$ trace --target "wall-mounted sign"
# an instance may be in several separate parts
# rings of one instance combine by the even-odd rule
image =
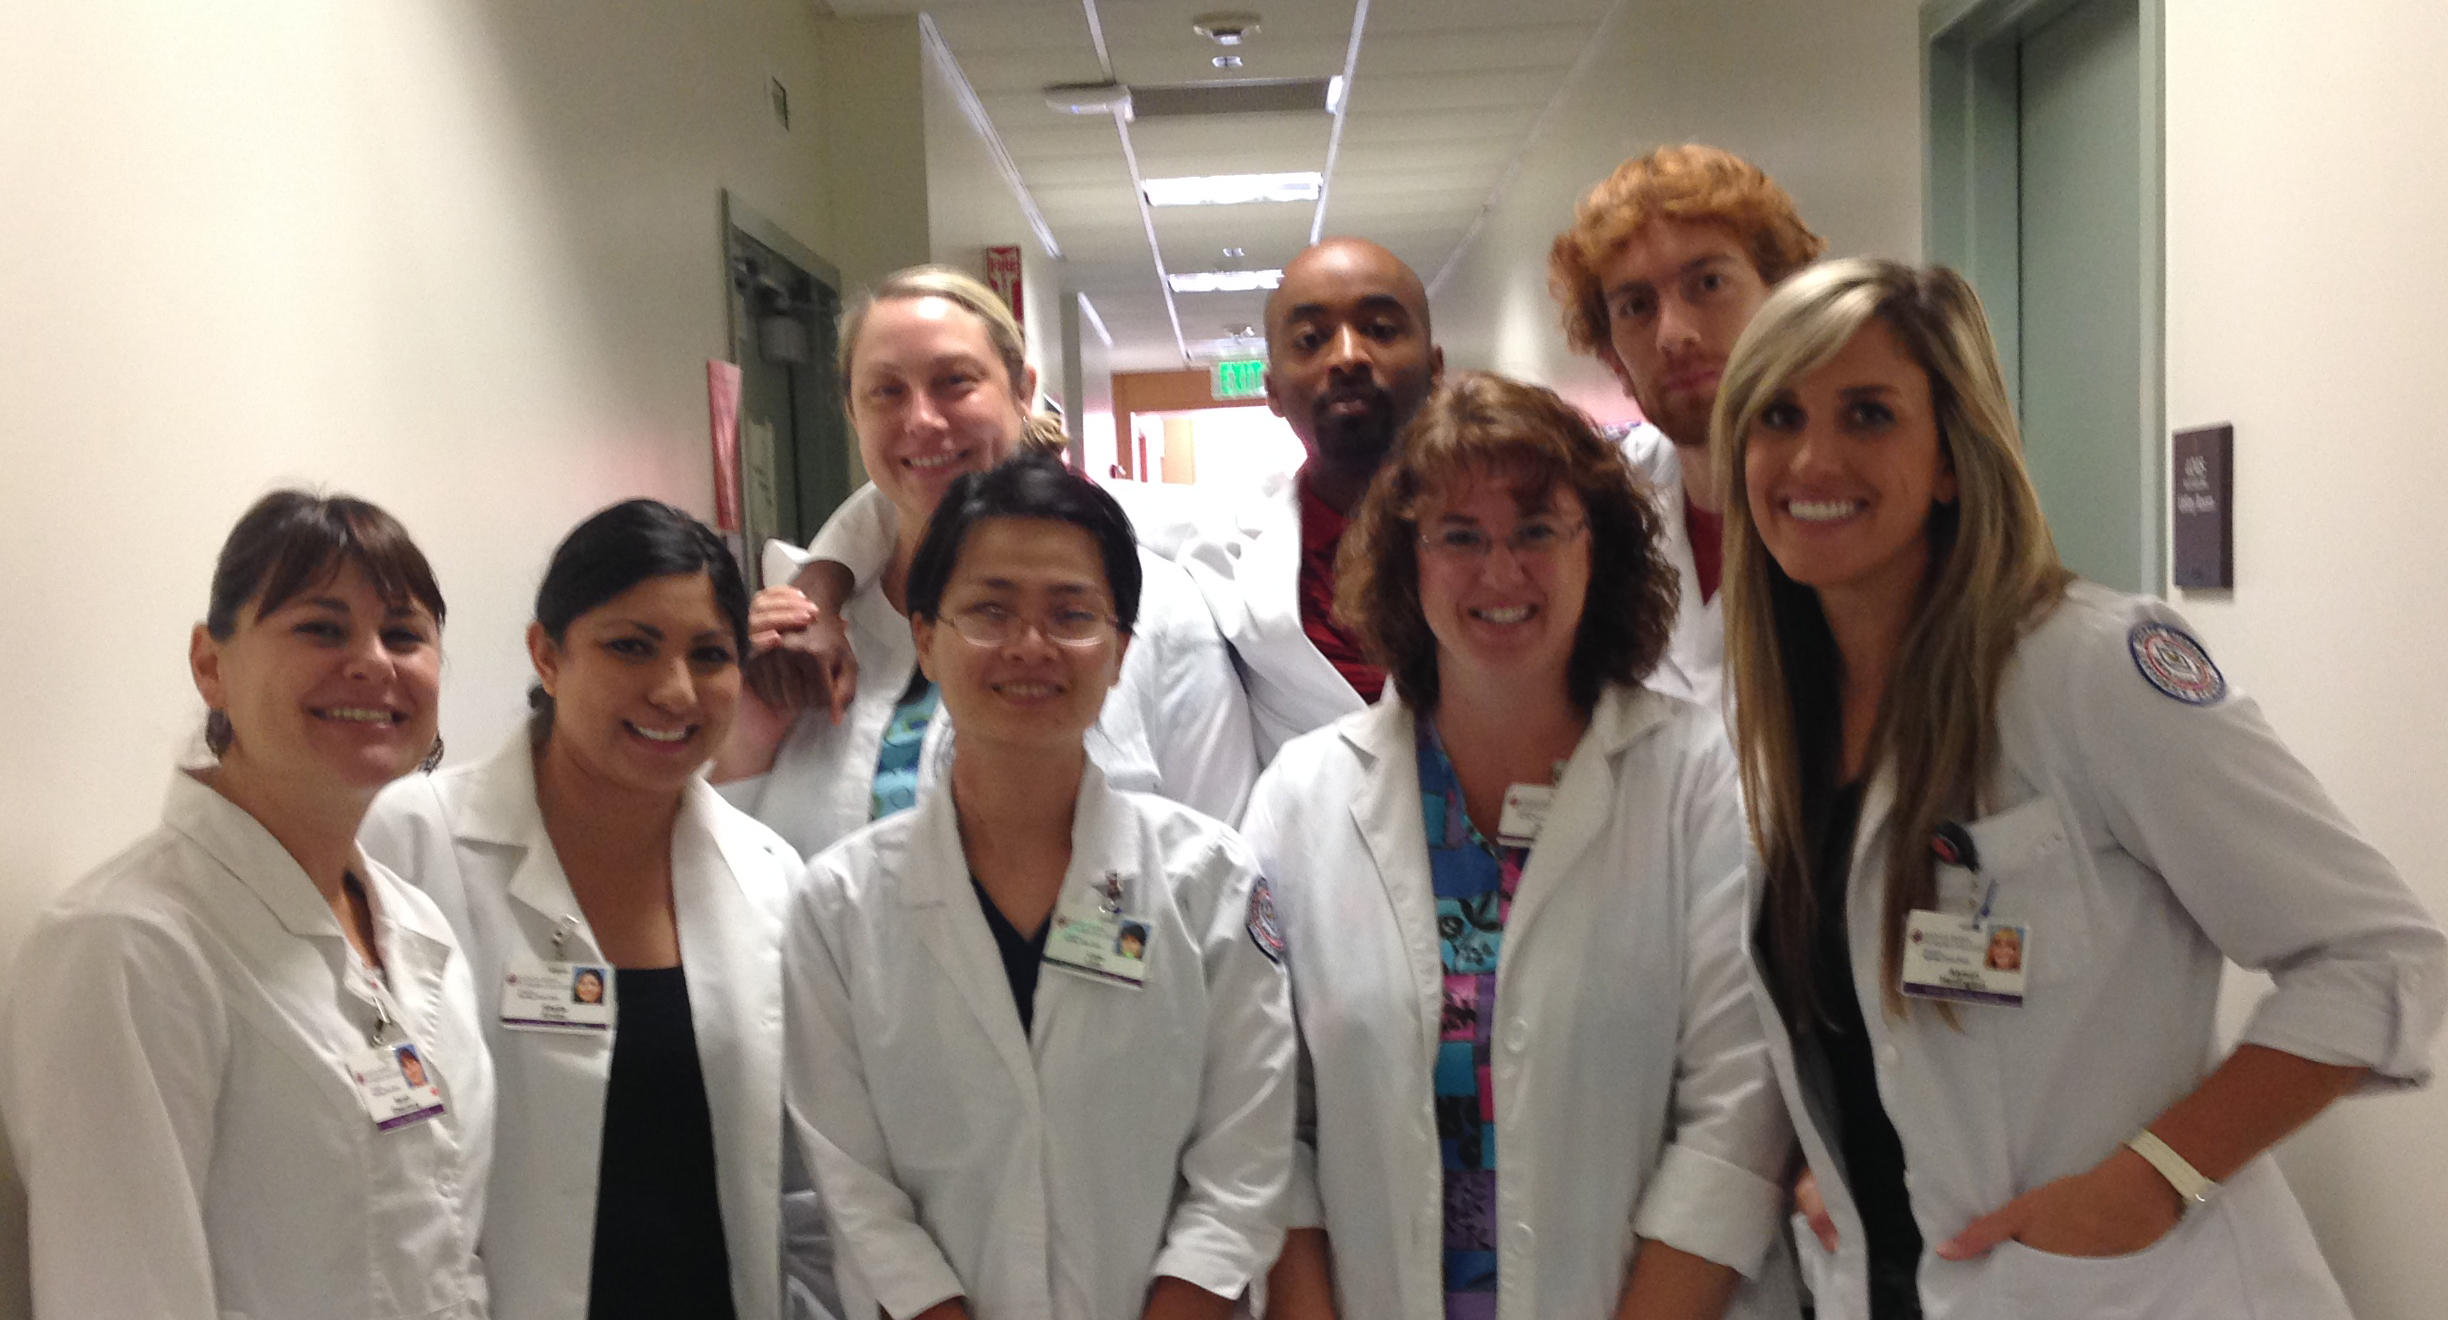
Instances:
[[[2233,589],[2233,427],[2227,424],[2175,432],[2172,449],[2173,579],[2175,586],[2190,589]]]
[[[1219,361],[1213,367],[1211,397],[1216,400],[1260,399],[1265,396],[1264,376],[1266,363],[1260,359]]]
[[[992,246],[985,249],[986,281],[1007,303],[1015,319],[1024,320],[1021,249],[1017,246]]]

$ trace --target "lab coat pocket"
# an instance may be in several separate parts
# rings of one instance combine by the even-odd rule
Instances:
[[[1973,842],[1979,871],[1946,864],[1939,868],[1941,907],[1951,911],[1978,911],[1986,901],[1991,921],[2021,927],[2027,982],[2059,982],[2082,975],[2089,962],[2093,943],[2091,885],[2061,808],[2054,798],[2044,794],[2016,806],[1969,823],[1964,827]]]
[[[2230,1320],[2256,1314],[2242,1287],[2243,1270],[2220,1206],[2200,1208],[2156,1242],[2136,1253],[2110,1257],[2072,1257],[2043,1252],[2011,1239],[1997,1247],[1992,1262],[1994,1292],[2004,1304],[2001,1314],[2026,1320]]]

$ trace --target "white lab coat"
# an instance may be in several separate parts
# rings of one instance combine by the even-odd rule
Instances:
[[[1967,823],[1983,870],[1940,869],[1940,910],[1971,912],[1994,879],[1993,918],[2026,926],[2024,1006],[1956,1006],[1957,1029],[1920,1004],[1905,1022],[1885,1015],[1879,983],[1878,924],[1891,783],[1876,777],[1865,797],[1847,903],[1855,987],[1870,1034],[1882,1100],[1902,1142],[1913,1214],[1929,1247],[2034,1187],[2093,1168],[2209,1072],[2222,957],[2276,977],[2242,1039],[2325,1063],[2371,1067],[2376,1088],[2423,1085],[2448,983],[2448,942],[2392,867],[2357,833],[2241,692],[2201,706],[2168,697],[2144,677],[2129,639],[2143,623],[2184,624],[2166,605],[2081,583],[2018,647],[1997,707],[1998,783],[1981,819]],[[1952,1263],[1924,1254],[1919,1287],[1930,1319],[2146,1316],[2168,1320],[2346,1320],[2346,1306],[2274,1161],[2265,1153],[2144,1252],[2110,1259],[2067,1259],[2010,1242],[1974,1262]],[[1839,1165],[1815,1061],[1800,1065],[1755,964],[1755,996],[1770,1031],[1779,1079],[1841,1238],[1832,1257],[1805,1231],[1797,1242],[1823,1318],[1847,1320],[1867,1314],[1863,1232]]]
[[[1680,472],[1684,455],[1656,426],[1643,423],[1631,427],[1619,440],[1631,465],[1652,485],[1661,524],[1660,551],[1676,573],[1679,587],[1677,618],[1665,652],[1646,682],[1651,687],[1724,715],[1726,707],[1723,595],[1703,600],[1687,518]]]
[[[485,1317],[487,1284],[477,1254],[493,1140],[493,1080],[468,967],[436,906],[377,864],[359,864],[385,969],[387,1011],[415,1043],[447,1106],[443,1116],[379,1132],[348,1070],[376,1024],[375,992],[328,905],[292,857],[250,814],[183,772],[171,783],[161,829],[68,890],[41,917],[21,951],[0,1051],[0,1099],[29,1198],[33,1304],[43,1317],[144,1317],[148,1320],[325,1320],[329,1317]]]
[[[616,1032],[562,1033],[507,1029],[499,1023],[503,976],[514,952],[536,961],[605,962],[548,838],[538,806],[531,743],[523,728],[490,760],[396,783],[379,798],[361,834],[366,850],[433,895],[468,951],[501,1086],[498,1157],[483,1245],[498,1314],[510,1320],[580,1320],[587,1312],[604,1107]],[[672,864],[673,902],[717,1160],[716,1178],[735,1307],[742,1318],[779,1316],[782,1176],[780,921],[786,888],[799,863],[786,843],[724,803],[703,782],[692,782],[675,823]],[[566,929],[563,953],[554,954],[554,934]]]
[[[1302,547],[1297,475],[1269,477],[1252,497],[1183,547],[1181,561],[1204,596],[1217,627],[1232,650],[1256,726],[1261,762],[1269,762],[1287,741],[1364,708],[1368,704],[1309,638],[1300,615],[1298,582]]]
[[[1124,914],[1149,923],[1146,985],[1135,990],[1044,966],[1034,999],[1034,1029],[1024,1036],[996,945],[971,883],[949,792],[855,834],[813,861],[792,901],[784,955],[789,1019],[788,1096],[794,1127],[832,1215],[840,1252],[894,1318],[961,1294],[976,1320],[1132,1320],[1155,1277],[1168,1274],[1229,1297],[1261,1278],[1281,1247],[1280,1203],[1291,1174],[1295,1042],[1284,972],[1252,932],[1256,875],[1246,847],[1227,827],[1158,798],[1112,791],[1092,764],[1081,781],[1062,903],[1088,906],[1102,877],[1121,876]]]
[[[1119,680],[1086,738],[1090,756],[1117,788],[1157,793],[1221,820],[1237,820],[1258,770],[1248,708],[1225,648],[1198,594],[1180,567],[1142,549],[1143,590],[1133,636]],[[877,757],[893,710],[918,669],[910,624],[871,583],[858,588],[843,609],[860,670],[857,694],[838,727],[821,711],[803,713],[785,737],[770,772],[721,786],[727,799],[776,830],[805,856],[812,856],[868,822]],[[920,794],[931,794],[951,746],[952,716],[939,706],[922,746]],[[814,557],[777,543],[768,550],[776,570]],[[870,507],[853,517],[855,526],[892,535]],[[889,513],[890,503],[878,495],[865,502]],[[865,550],[842,549],[866,564]]]
[[[1565,770],[1510,911],[1499,969],[1494,1033],[1500,1317],[1611,1315],[1638,1235],[1766,1278],[1745,1287],[1735,1314],[1794,1316],[1798,1309],[1785,1253],[1770,1249],[1782,1226],[1792,1138],[1748,991],[1740,913],[1743,828],[1731,755],[1716,720],[1694,706],[1638,688],[1609,687]],[[1298,1150],[1293,1223],[1327,1228],[1340,1314],[1353,1320],[1442,1317],[1443,1176],[1431,1085],[1441,1028],[1443,971],[1410,706],[1390,699],[1286,745],[1260,783],[1244,826],[1263,870],[1276,880],[1314,1116]]]

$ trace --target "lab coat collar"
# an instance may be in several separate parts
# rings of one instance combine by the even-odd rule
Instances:
[[[1416,879],[1429,873],[1421,822],[1415,716],[1407,702],[1390,698],[1338,726],[1344,739],[1363,759],[1362,788],[1351,808],[1413,959],[1415,974],[1427,987],[1442,967],[1433,901]],[[1531,855],[1507,925],[1515,930],[1529,924],[1556,885],[1548,876],[1571,874],[1583,853],[1595,843],[1611,818],[1621,752],[1663,725],[1670,707],[1665,699],[1643,687],[1611,685],[1601,692],[1588,728],[1566,766],[1545,829]],[[1440,1024],[1423,1016],[1422,1030],[1434,1034]]]
[[[286,848],[253,816],[208,785],[195,773],[182,769],[173,775],[163,812],[164,823],[199,846],[256,897],[291,934],[304,938],[344,940],[338,921],[318,889]],[[358,849],[352,865],[366,887],[378,931],[408,935],[431,951],[447,951],[455,944],[446,926],[428,918],[427,911],[390,893],[391,881]]]
[[[911,808],[918,815],[907,837],[909,852],[898,869],[895,899],[907,907],[943,907],[939,918],[919,922],[924,942],[981,1025],[1025,1097],[1038,1096],[1031,1042],[1021,1031],[991,933],[971,886],[948,769],[944,785]],[[1095,903],[1094,890],[1110,870],[1124,878],[1125,910],[1149,900],[1151,878],[1138,875],[1139,860],[1132,846],[1126,807],[1091,759],[1083,769],[1072,826],[1072,854],[1054,910],[1086,909]]]

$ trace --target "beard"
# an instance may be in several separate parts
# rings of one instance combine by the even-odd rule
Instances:
[[[1385,390],[1371,385],[1332,390],[1317,401],[1312,410],[1313,433],[1319,456],[1333,466],[1348,471],[1374,469],[1390,451],[1400,428],[1392,397]],[[1361,411],[1334,413],[1333,405],[1355,399],[1366,405]]]

